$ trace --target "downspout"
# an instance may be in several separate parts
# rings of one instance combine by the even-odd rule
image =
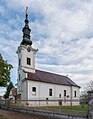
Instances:
[[[71,107],[72,105],[72,93],[73,95],[72,88],[72,84],[71,87]]]
[[[28,81],[26,79],[26,104],[28,107]]]
[[[26,80],[26,103],[28,107],[28,81]],[[26,78],[27,78],[27,72],[26,74]]]
[[[40,82],[39,84],[39,107],[40,105]]]

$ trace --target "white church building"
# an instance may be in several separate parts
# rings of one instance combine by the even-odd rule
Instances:
[[[35,54],[37,53],[38,49],[34,49],[32,46],[32,42],[30,38],[30,31],[31,31],[29,27],[28,14],[26,9],[26,14],[25,25],[22,31],[23,31],[23,39],[19,46],[18,47],[17,51],[18,57],[18,77],[17,81],[18,85],[17,90],[17,94],[19,99],[24,100],[31,100],[29,101],[28,101],[28,105],[33,106],[46,106],[48,101],[49,101],[49,105],[58,105],[62,104],[58,101],[55,101],[54,100],[59,100],[63,100],[62,105],[67,105],[73,103],[71,104],[78,105],[80,101],[74,102],[71,100],[78,99],[79,99],[80,95],[80,86],[79,86],[75,83],[67,76],[65,76],[57,74],[47,72],[39,70],[38,71],[35,67]],[[73,102],[66,102],[66,100],[69,100]],[[38,101],[40,100],[44,100],[42,102]],[[52,100],[55,102],[54,103],[51,101],[48,100]],[[35,101],[30,101],[32,100],[37,100]]]

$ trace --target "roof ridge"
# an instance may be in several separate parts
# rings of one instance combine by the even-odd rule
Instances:
[[[29,72],[27,73],[29,74],[28,79],[35,81],[45,82],[49,83],[58,84],[64,85],[75,86],[80,88],[80,86],[78,86],[75,82],[74,84],[74,80],[73,82],[69,77],[62,75],[57,74],[49,72],[36,69],[36,72],[35,73]]]
[[[42,70],[35,69],[37,70],[35,71],[38,71],[50,74],[61,76],[69,78],[69,77],[59,74],[58,74],[54,72],[50,72]]]

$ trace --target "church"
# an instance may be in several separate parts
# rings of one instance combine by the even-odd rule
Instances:
[[[72,104],[74,103],[74,105],[79,105],[79,101],[77,102],[75,102],[71,101],[75,99],[79,99],[80,95],[80,86],[79,86],[75,83],[67,76],[65,76],[48,72],[43,71],[35,69],[35,56],[38,51],[38,49],[34,49],[32,46],[32,41],[30,37],[30,34],[31,30],[29,27],[28,12],[28,8],[26,8],[26,12],[25,25],[23,29],[22,30],[23,34],[23,38],[20,44],[20,47],[19,45],[17,50],[18,58],[18,77],[17,82],[18,86],[17,87],[17,91],[18,99],[25,100],[30,100],[28,103],[28,105],[33,106],[37,105],[38,106],[45,106],[47,105],[47,101],[52,100],[66,100],[61,104],[63,105],[67,105],[72,103]],[[59,105],[62,103],[60,103],[57,101],[53,102],[55,103],[49,102],[49,105]],[[44,102],[40,103],[40,100],[45,100]],[[65,101],[67,100],[71,100],[69,103]],[[32,102],[31,100],[38,100]]]

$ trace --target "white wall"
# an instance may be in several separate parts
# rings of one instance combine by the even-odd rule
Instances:
[[[29,45],[30,49],[31,49],[29,53],[27,49],[28,47],[28,46],[20,45],[18,48],[18,52],[17,50],[18,56],[18,62],[20,58],[21,62],[20,68],[18,65],[18,70],[19,68],[25,70],[27,72],[31,72],[35,73],[35,55],[37,51],[37,49],[34,49],[30,46]],[[27,62],[27,57],[31,59],[31,65],[28,65]]]
[[[22,84],[23,86],[22,81],[22,80],[26,78],[27,76],[26,77],[27,73],[23,72],[25,71],[19,70],[18,73],[18,82],[17,80],[18,84],[17,89],[17,94],[21,94],[22,90]],[[19,73],[20,75],[20,81],[19,78]]]
[[[54,99],[58,99],[59,98],[59,94],[61,94],[61,96],[64,100],[64,90],[66,90],[66,95],[69,95],[69,98],[71,98],[71,87],[70,86],[60,85],[47,83],[41,82],[32,81],[28,81],[28,99],[47,99],[45,98]],[[77,98],[79,98],[80,89],[78,87],[74,87],[73,85],[72,90],[72,96],[74,99],[74,91],[76,91],[77,95],[76,99]],[[32,91],[32,87],[36,87],[36,95],[33,95]],[[54,95],[50,96],[49,95],[49,91],[50,87],[52,90],[52,94]]]
[[[22,67],[25,71],[30,72],[31,72],[31,68],[33,72],[34,70],[35,72],[35,57],[32,51],[28,52],[27,49],[23,49],[22,52]],[[27,57],[31,59],[31,65],[27,65]]]
[[[72,89],[72,96],[75,100],[76,99],[80,97],[80,88],[76,87],[73,86]],[[76,91],[76,97],[74,97],[74,91]]]
[[[61,99],[65,100],[63,102],[62,100],[62,105],[71,105],[71,102],[70,101],[68,102],[65,101],[67,99],[71,99],[71,87],[69,86],[61,85],[46,83],[42,82],[32,81],[26,80],[28,81],[23,82],[22,87],[22,100],[46,100],[47,97],[49,99],[47,100],[52,100],[50,99],[56,100],[54,99],[58,100],[56,102],[54,101],[49,102],[49,101],[41,101],[43,102],[37,101],[27,101],[29,104],[29,106],[48,106],[46,105],[51,106],[58,106],[59,104],[59,100],[56,99],[60,99],[63,100]],[[79,96],[80,91],[81,90],[77,87],[72,86],[72,99],[78,99],[80,95]],[[36,87],[36,96],[35,93],[32,92],[32,87]],[[64,96],[64,90],[66,90],[66,94],[69,95],[69,98],[65,97]],[[54,95],[50,96],[49,95],[49,91],[50,87],[52,90],[52,94]],[[72,105],[79,105],[79,101],[77,102],[72,102]],[[74,91],[78,92],[77,93],[77,97],[74,97]],[[63,95],[60,97],[62,98],[59,98],[59,94]],[[25,104],[27,103],[25,102],[24,102]]]
[[[22,93],[22,80],[26,78],[27,76],[26,77],[27,73],[24,72],[30,72],[35,73],[35,55],[37,51],[38,50],[34,49],[30,46],[29,45],[30,51],[29,53],[27,49],[28,47],[29,46],[21,45],[18,47],[17,53],[18,55],[18,81],[17,79],[18,82],[17,93],[20,94]],[[31,60],[31,65],[28,65],[27,62],[27,58],[30,58]],[[20,67],[19,64],[19,58],[20,60]],[[19,78],[19,74],[20,76],[20,81]]]
[[[27,92],[27,84],[26,83],[28,82],[25,81],[23,82],[22,83],[22,92],[21,99],[23,100],[27,100],[28,95]]]

